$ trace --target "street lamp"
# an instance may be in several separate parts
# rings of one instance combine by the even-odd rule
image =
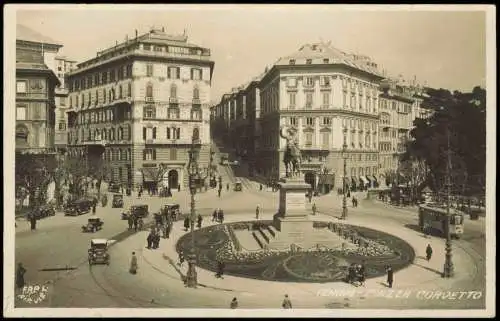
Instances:
[[[197,161],[198,155],[198,151],[200,142],[198,137],[193,132],[191,148],[189,152],[188,175],[189,173],[189,186],[191,198],[191,210],[190,214],[191,232],[191,247],[190,252],[187,258],[188,264],[188,269],[186,277],[186,284],[188,287],[197,288],[197,279],[196,264],[197,258],[195,245],[194,228],[194,223],[196,218],[195,203],[195,196],[197,187],[196,184],[196,178],[199,177],[199,170]]]
[[[451,189],[450,164],[451,161],[450,156],[450,137],[449,128],[447,124],[447,155],[446,178],[446,205],[447,213],[446,217],[447,221],[446,226],[446,239],[445,252],[446,250],[443,277],[448,278],[453,277],[454,273],[454,266],[452,260],[452,248],[450,228],[450,207]]]
[[[348,155],[347,154],[347,145],[346,141],[347,129],[345,126],[343,129],[343,142],[342,149],[343,167],[343,186],[342,193],[343,191],[342,210],[342,214],[341,218],[343,219],[347,219],[348,212],[347,208],[346,187],[346,180],[347,174],[346,163]]]

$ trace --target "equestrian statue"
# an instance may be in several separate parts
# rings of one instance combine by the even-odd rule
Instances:
[[[301,153],[298,144],[298,140],[297,131],[295,128],[286,126],[281,126],[280,131],[280,136],[286,140],[286,147],[283,161],[285,165],[286,171],[286,177],[290,177],[299,176],[300,174]]]

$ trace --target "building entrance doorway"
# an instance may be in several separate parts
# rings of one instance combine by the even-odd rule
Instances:
[[[179,185],[178,179],[179,181],[177,170],[170,170],[168,174],[168,184],[169,188],[173,189],[178,188],[178,183]]]
[[[306,172],[305,175],[304,179],[306,183],[310,184],[313,191],[316,189],[316,183],[315,174],[311,172]]]

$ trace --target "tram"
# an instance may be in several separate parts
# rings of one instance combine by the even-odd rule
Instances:
[[[421,230],[425,232],[428,229],[439,231],[443,237],[446,237],[449,227],[450,236],[453,238],[460,238],[464,231],[464,213],[450,207],[450,214],[448,218],[446,207],[441,206],[434,204],[425,204],[419,206],[419,226]]]

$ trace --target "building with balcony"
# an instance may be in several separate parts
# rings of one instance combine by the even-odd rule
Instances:
[[[56,118],[55,129],[55,146],[58,151],[67,151],[67,123],[68,101],[68,97],[69,91],[65,81],[65,75],[76,68],[76,61],[67,58],[63,56],[55,56],[55,66],[56,70],[54,70],[60,82],[60,86],[55,89],[55,101],[56,107],[55,114]]]
[[[16,139],[16,152],[24,152],[40,154],[54,153],[55,125],[55,88],[61,83],[46,62],[63,46],[55,41],[28,28],[18,24],[16,38],[16,127],[15,131]]]
[[[376,180],[378,172],[378,158],[379,84],[383,77],[378,70],[377,64],[365,56],[348,54],[330,46],[330,43],[315,43],[304,45],[296,52],[279,60],[265,74],[259,83],[261,104],[260,109],[260,139],[256,159],[256,169],[261,175],[277,179],[285,175],[283,156],[286,146],[286,140],[280,137],[280,126],[294,127],[297,131],[302,157],[301,171],[304,178],[314,189],[318,188],[318,184],[325,185],[327,191],[342,187],[343,167],[343,160],[341,156],[343,141],[343,129],[347,128],[347,176],[345,182],[350,186],[366,186]]]
[[[78,68],[67,75],[69,93],[68,144],[70,153],[102,158],[109,167],[108,180],[137,187],[160,183],[173,189],[188,186],[187,167],[193,134],[201,140],[199,165],[203,167],[209,167],[210,151],[210,112],[209,107],[211,82],[214,65],[208,49],[189,43],[186,35],[172,35],[165,33],[164,29],[152,29],[149,33],[138,35],[115,46],[97,53],[96,57],[78,64]]]

